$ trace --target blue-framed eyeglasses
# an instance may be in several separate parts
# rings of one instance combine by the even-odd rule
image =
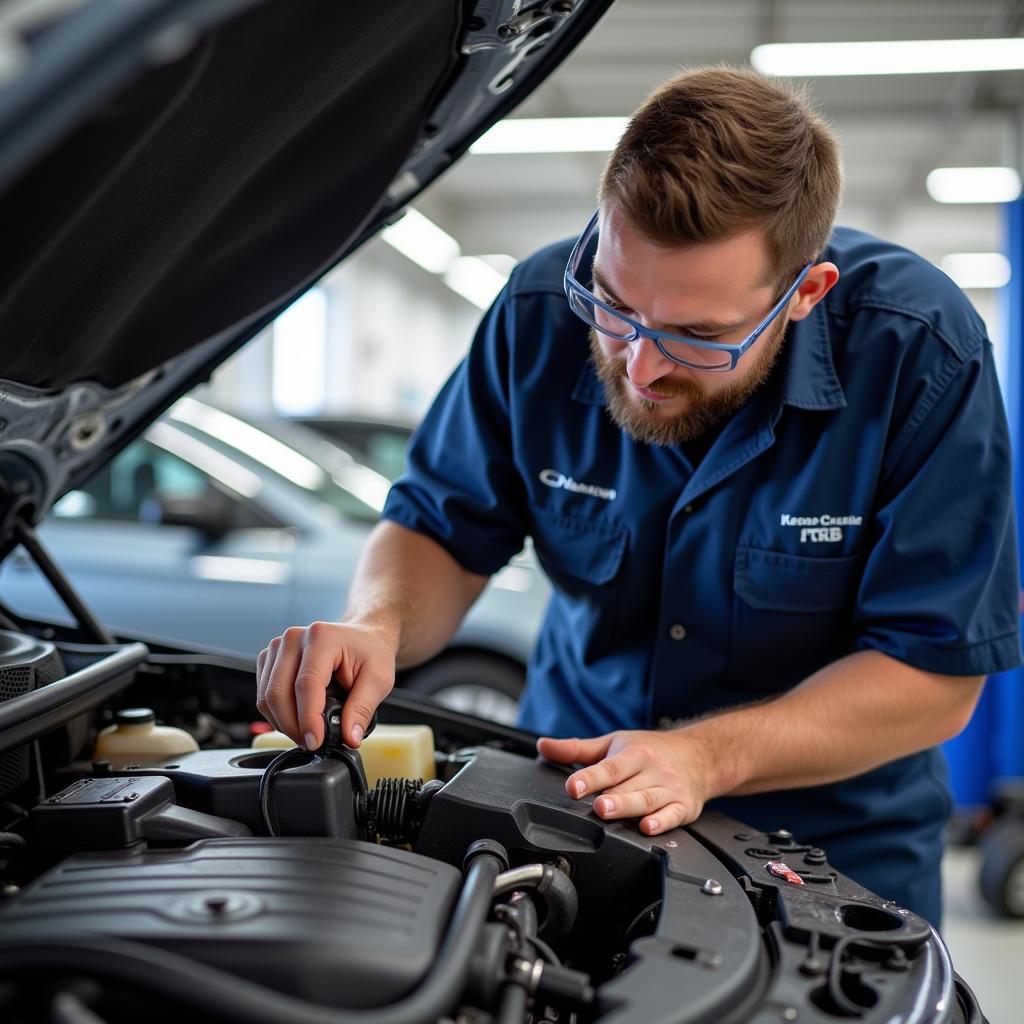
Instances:
[[[811,269],[813,261],[808,262],[778,301],[753,331],[740,343],[726,343],[649,329],[595,296],[580,280],[579,271],[586,250],[597,232],[599,211],[593,216],[574,246],[564,273],[564,288],[570,307],[579,318],[603,334],[616,340],[630,342],[645,338],[651,340],[665,357],[676,363],[704,371],[728,371],[735,368],[739,360],[769,326],[792,297]]]

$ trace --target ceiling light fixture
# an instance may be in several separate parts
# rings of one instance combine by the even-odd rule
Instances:
[[[481,136],[470,148],[470,154],[477,155],[541,153],[604,152],[612,150],[622,134],[629,118],[618,116],[602,117],[522,118],[503,119]]]
[[[996,289],[1009,283],[1011,276],[1011,266],[1006,256],[997,252],[953,253],[942,258],[939,265],[942,270],[962,289]]]
[[[452,261],[444,276],[444,280],[447,285],[470,302],[482,309],[487,309],[505,284],[507,277],[496,270],[483,260],[476,257],[460,257]]]
[[[767,44],[754,47],[750,61],[758,71],[783,77],[878,75],[996,71],[1024,69],[1024,38],[989,38],[982,39],[797,43],[793,44]]]
[[[926,187],[931,198],[942,203],[1003,203],[1015,201],[1021,195],[1021,177],[1015,169],[1008,167],[945,167],[932,170],[927,176]]]
[[[504,285],[515,261],[511,256],[500,254],[482,257],[462,256],[460,244],[450,235],[416,210],[409,208],[401,219],[381,232],[381,237],[385,242],[429,272],[441,276],[447,286],[475,306],[486,310]]]
[[[381,232],[381,239],[430,273],[441,274],[461,252],[459,244],[454,238],[415,209],[409,208],[401,219]]]

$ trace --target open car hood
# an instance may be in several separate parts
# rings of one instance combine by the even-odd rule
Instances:
[[[552,71],[609,6],[610,0],[400,0],[361,4],[322,0],[36,0],[0,0],[0,279],[0,481],[5,489],[3,517],[38,521],[57,498],[97,470],[177,398],[265,326],[300,293],[386,223]]]

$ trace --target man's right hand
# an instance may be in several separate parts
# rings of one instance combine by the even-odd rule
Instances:
[[[257,708],[270,724],[302,746],[315,750],[322,741],[325,690],[331,681],[336,680],[349,692],[342,713],[342,736],[349,747],[358,747],[374,712],[394,686],[397,645],[389,630],[374,626],[317,621],[306,627],[291,626],[260,652],[257,662],[258,695]]]

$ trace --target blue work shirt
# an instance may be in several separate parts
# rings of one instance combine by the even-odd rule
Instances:
[[[929,672],[957,675],[991,674],[1020,664],[1017,561],[1008,430],[985,327],[965,297],[943,273],[910,252],[854,230],[838,228],[822,258],[838,265],[840,281],[807,318],[789,325],[781,355],[768,381],[726,422],[696,467],[683,446],[655,446],[634,441],[612,421],[591,363],[586,326],[570,312],[561,285],[571,242],[548,247],[519,266],[482,323],[468,355],[442,390],[411,445],[409,471],[393,488],[383,516],[438,540],[469,572],[493,575],[530,538],[555,588],[529,668],[521,725],[551,736],[593,736],[617,729],[650,728],[786,691],[826,664],[857,650],[874,649]],[[951,807],[942,755],[935,748],[831,785],[713,801],[711,805],[761,830],[787,827],[802,840],[825,848],[835,866],[880,895],[939,921],[941,832]]]

